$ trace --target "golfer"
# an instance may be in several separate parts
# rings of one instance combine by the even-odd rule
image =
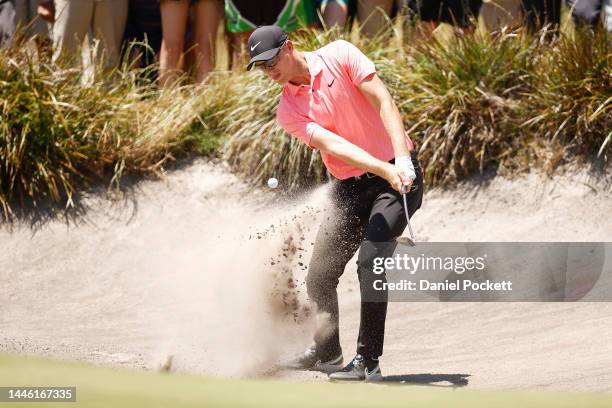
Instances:
[[[357,263],[361,292],[361,316],[356,355],[344,368],[339,336],[339,319],[337,285],[346,265],[363,242],[393,242],[403,231],[407,224],[403,208],[401,191],[407,191],[408,212],[411,217],[421,205],[423,190],[422,174],[413,144],[405,132],[399,111],[388,91],[376,72],[375,66],[358,48],[346,41],[335,41],[313,52],[300,52],[283,31],[275,26],[263,26],[254,31],[248,41],[250,60],[247,70],[255,66],[284,88],[276,113],[278,122],[289,133],[320,153],[326,168],[337,180],[333,186],[331,196],[333,215],[324,220],[318,232],[306,280],[308,295],[317,307],[317,328],[312,346],[294,362],[293,368],[331,372],[330,378],[334,380],[382,380],[378,359],[382,355],[387,304],[387,293],[383,301],[371,302],[364,301],[364,292],[370,290],[373,279],[373,256],[360,250]]]

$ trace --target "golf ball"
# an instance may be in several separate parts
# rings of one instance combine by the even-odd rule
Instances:
[[[273,189],[277,188],[278,186],[278,180],[275,178],[270,178],[268,181],[268,186]]]

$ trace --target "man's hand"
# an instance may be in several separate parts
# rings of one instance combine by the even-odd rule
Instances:
[[[37,10],[38,15],[44,20],[48,22],[53,23],[55,19],[55,11],[54,4],[53,0],[43,0],[39,2]]]
[[[395,166],[399,171],[402,178],[402,182],[406,192],[410,191],[410,188],[414,179],[416,179],[416,174],[415,169],[410,156],[395,157]]]
[[[388,163],[384,163],[384,171],[381,176],[388,181],[392,188],[401,193],[403,193],[405,187],[408,191],[413,181],[406,177],[401,169],[395,165]]]

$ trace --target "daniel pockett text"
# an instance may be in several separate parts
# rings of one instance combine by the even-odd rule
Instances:
[[[485,272],[487,253],[479,257],[455,257],[427,256],[422,253],[417,256],[411,256],[407,254],[396,254],[391,257],[375,257],[373,261],[373,273],[380,276],[387,271],[403,271],[413,276],[419,271],[426,272],[439,271],[450,272],[461,275],[467,272]],[[456,280],[446,279],[441,282],[432,281],[425,278],[415,280],[401,279],[396,282],[389,282],[385,279],[374,279],[373,284],[373,289],[378,291],[382,290],[397,291],[425,291],[429,290],[444,291],[512,291],[512,280],[493,281],[489,279],[481,281],[466,279]]]
[[[568,242],[419,242],[413,247],[395,243],[380,243],[363,241],[357,260],[362,298],[366,301],[378,302],[383,301],[464,301],[468,302],[493,301],[556,301],[612,301],[612,244],[597,242],[576,243]]]

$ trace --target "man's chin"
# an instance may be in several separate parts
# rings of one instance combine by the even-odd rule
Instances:
[[[282,86],[283,86],[289,81],[285,78],[281,77],[277,79],[273,79],[276,83]]]
[[[275,70],[268,76],[272,79],[272,80],[281,85],[283,85],[287,82],[286,75],[283,75],[283,73],[279,71]]]

